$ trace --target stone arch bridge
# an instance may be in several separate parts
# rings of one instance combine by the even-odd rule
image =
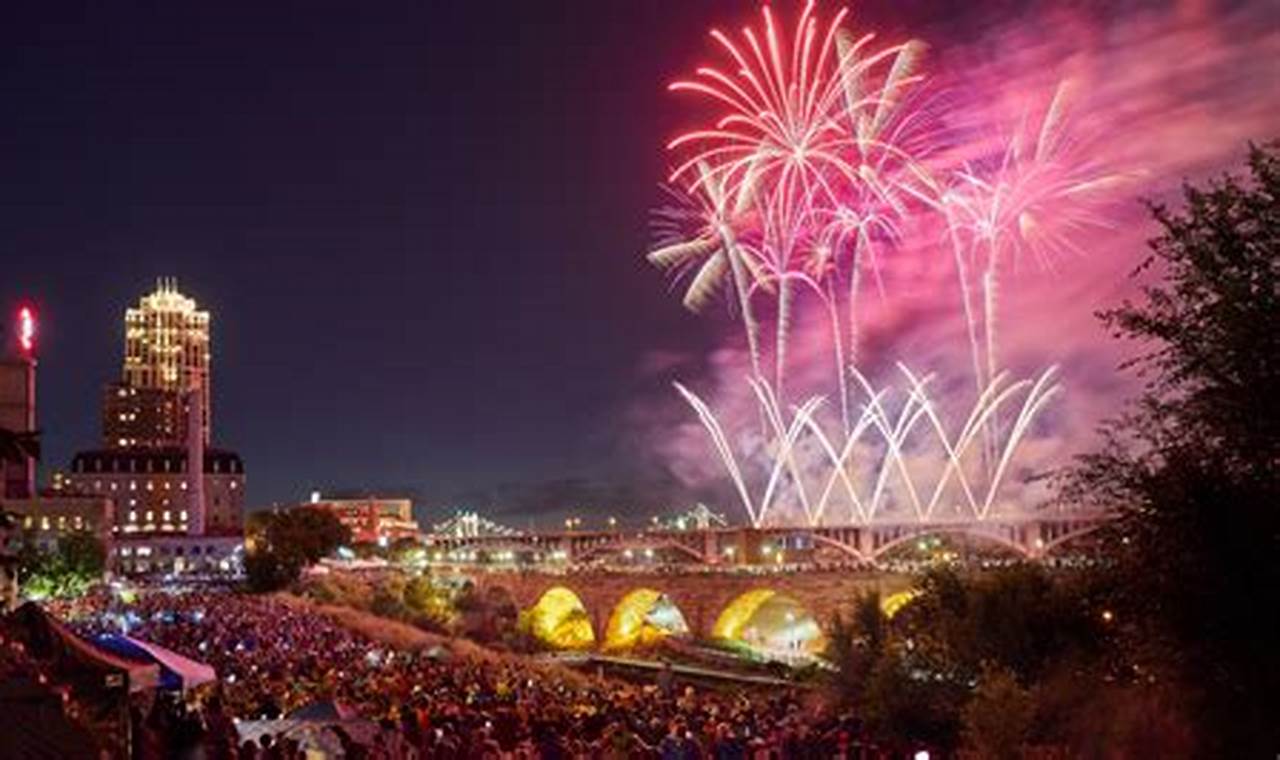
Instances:
[[[637,572],[585,569],[561,573],[538,571],[474,571],[467,574],[481,592],[500,589],[510,593],[515,604],[521,609],[530,609],[550,589],[562,587],[574,592],[582,602],[598,635],[605,630],[611,615],[628,593],[641,589],[650,589],[666,595],[681,612],[694,637],[708,637],[721,613],[743,594],[759,589],[772,589],[792,598],[805,607],[824,628],[829,627],[837,613],[848,616],[860,592],[878,591],[882,597],[910,588],[912,577],[905,574],[881,573],[851,573],[847,571],[764,572]]]

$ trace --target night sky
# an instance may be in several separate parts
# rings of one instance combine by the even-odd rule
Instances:
[[[301,498],[311,487],[410,491],[422,501],[483,500],[477,489],[550,492],[599,488],[662,475],[641,465],[616,424],[643,352],[666,344],[684,350],[704,340],[705,324],[671,307],[662,278],[642,261],[671,112],[661,84],[672,75],[671,49],[696,51],[706,24],[673,24],[656,3],[409,4],[169,4],[127,11],[119,4],[30,4],[4,24],[0,69],[4,181],[0,188],[1,304],[30,297],[42,310],[40,386],[47,469],[65,464],[75,449],[97,445],[99,388],[120,371],[123,311],[164,274],[213,313],[215,440],[246,457],[252,505]]]
[[[697,357],[712,349],[724,324],[684,313],[663,277],[644,262],[650,215],[668,162],[661,146],[690,116],[664,90],[665,83],[703,61],[708,26],[753,19],[753,3],[648,1],[524,3],[170,3],[127,9],[123,3],[29,3],[11,9],[0,32],[0,147],[4,182],[0,184],[0,307],[30,298],[41,309],[40,410],[48,471],[97,443],[101,386],[120,373],[123,310],[166,275],[213,314],[214,443],[243,453],[252,507],[301,499],[313,488],[409,494],[426,506],[431,520],[455,503],[499,512],[517,524],[593,505],[601,512],[638,515],[690,499],[634,430],[635,398],[670,391],[646,366],[656,356]],[[945,2],[861,7],[893,36],[910,22],[934,32],[934,41],[963,37],[974,20],[956,17]]]

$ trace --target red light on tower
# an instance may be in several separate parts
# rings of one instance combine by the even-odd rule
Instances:
[[[24,306],[19,309],[18,316],[18,342],[22,353],[29,356],[34,353],[37,323],[34,310],[28,306]]]

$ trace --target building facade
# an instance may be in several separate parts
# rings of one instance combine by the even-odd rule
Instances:
[[[110,498],[114,507],[110,529],[113,566],[125,573],[235,572],[242,565],[245,476],[243,462],[235,452],[211,447],[211,380],[210,315],[177,289],[176,280],[161,278],[156,288],[125,313],[124,356],[120,380],[106,386],[102,398],[102,448],[77,453],[68,472],[55,474],[54,487],[60,493]]]
[[[161,278],[153,292],[141,298],[137,306],[125,312],[125,349],[121,385],[139,391],[160,391],[156,398],[178,400],[195,388],[201,395],[201,428],[203,442],[208,445],[211,439],[210,315],[207,311],[199,310],[195,301],[179,292],[174,279]],[[165,441],[165,425],[171,422],[179,428],[185,419],[180,411],[171,417],[163,413],[143,415],[127,422],[134,423],[132,435],[116,435],[114,440],[105,434],[108,446],[116,446],[119,439],[155,440],[161,445],[182,445],[186,434],[175,427],[173,437]],[[143,421],[153,419],[156,427],[150,430],[136,429]]]
[[[223,575],[240,572],[243,565],[244,542],[240,536],[216,536],[208,535],[199,537],[154,535],[146,537],[123,539],[115,543],[111,556],[113,566],[120,572],[127,575],[155,573],[165,573],[177,575]]]
[[[205,517],[203,526],[193,523],[192,477],[188,469],[188,450],[179,448],[160,449],[108,449],[85,451],[76,454],[69,472],[63,473],[55,483],[69,493],[107,497],[115,502],[113,534],[119,537],[146,534],[240,535],[243,531],[245,474],[242,461],[235,452],[206,448],[203,457],[203,502]]]
[[[331,512],[351,530],[353,543],[376,543],[385,544],[405,539],[416,540],[419,536],[419,527],[412,513],[412,503],[410,499],[372,497],[344,499],[325,499],[315,492],[309,502],[300,506],[323,509]]]
[[[187,396],[177,391],[153,388],[138,388],[122,383],[113,383],[106,386],[102,399],[102,445],[106,448],[146,448],[150,449],[172,447],[187,439]]]
[[[2,507],[15,518],[23,539],[31,538],[41,547],[47,549],[52,548],[59,538],[75,533],[91,533],[108,548],[111,544],[114,522],[114,502],[105,496],[80,495],[61,493],[45,493],[26,499],[5,499]]]
[[[8,359],[0,359],[0,428],[15,434],[33,433],[36,429],[35,360],[28,357],[17,357]],[[30,498],[34,493],[36,466],[35,456],[26,456],[20,461],[10,461],[0,457],[0,498]]]

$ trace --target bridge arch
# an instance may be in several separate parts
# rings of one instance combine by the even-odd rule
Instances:
[[[837,539],[824,535],[818,532],[808,534],[815,545],[820,545],[833,548],[853,559],[859,562],[868,562],[869,560],[858,548]]]
[[[712,629],[712,637],[730,646],[744,647],[758,656],[779,659],[801,658],[819,654],[825,649],[826,639],[814,614],[795,598],[771,588],[756,588],[738,595],[721,612]]]
[[[651,550],[656,551],[670,549],[682,554],[691,560],[700,562],[705,559],[702,553],[682,543],[670,540],[658,541],[627,541],[623,540],[594,546],[587,549],[575,558],[581,561],[587,561],[599,558],[607,555],[620,554],[628,550],[638,551]]]
[[[690,629],[682,611],[675,604],[666,593],[645,587],[632,590],[623,596],[614,606],[609,618],[602,641],[602,648],[606,651],[617,651],[651,646],[670,636],[686,636]]]
[[[893,538],[875,549],[872,554],[873,560],[878,563],[888,553],[899,547],[922,538],[934,536],[951,536],[975,539],[989,542],[1010,550],[1021,557],[1029,559],[1033,556],[1030,550],[1016,541],[989,530],[976,529],[970,525],[958,525],[956,526],[923,526],[917,529],[907,531]]]
[[[918,588],[912,588],[883,597],[879,605],[884,618],[891,619],[922,595],[922,590]]]
[[[597,641],[590,617],[583,602],[576,592],[562,585],[555,585],[543,592],[532,606],[521,612],[519,624],[521,629],[548,647],[561,650],[578,650],[591,648]]]

